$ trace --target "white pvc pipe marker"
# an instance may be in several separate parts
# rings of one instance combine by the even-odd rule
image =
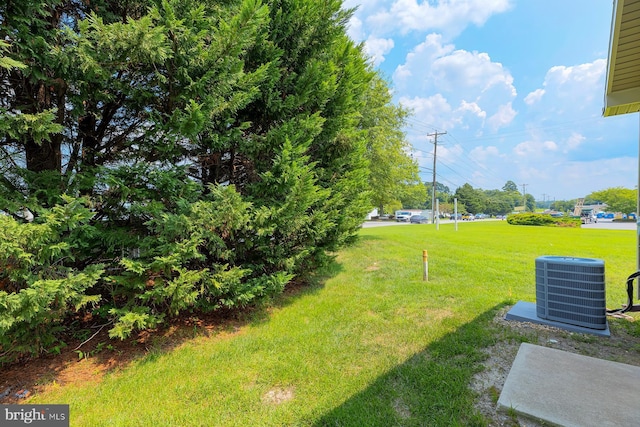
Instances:
[[[423,279],[424,281],[428,281],[428,254],[427,250],[423,250],[423,264],[424,268],[423,273]]]

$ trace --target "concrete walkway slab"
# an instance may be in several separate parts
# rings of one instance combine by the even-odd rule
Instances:
[[[519,413],[557,426],[574,427],[615,427],[640,425],[640,367],[607,361],[531,344],[523,343],[520,347],[498,400],[498,409],[505,411],[512,409]]]

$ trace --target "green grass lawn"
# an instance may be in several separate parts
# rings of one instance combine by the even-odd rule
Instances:
[[[468,385],[473,375],[482,368],[482,349],[494,343],[501,333],[492,321],[497,309],[520,300],[535,302],[535,258],[545,255],[562,255],[605,259],[608,306],[614,308],[625,302],[624,279],[635,270],[636,233],[631,231],[510,226],[500,221],[460,224],[457,232],[451,224],[402,226],[363,229],[358,244],[341,252],[316,285],[282,297],[270,310],[258,313],[235,333],[197,337],[170,351],[155,351],[97,383],[75,387],[59,386],[32,398],[29,403],[69,403],[71,408],[71,426],[278,426],[487,426],[487,421],[473,410],[474,395]],[[429,250],[429,282],[422,281],[422,250]]]

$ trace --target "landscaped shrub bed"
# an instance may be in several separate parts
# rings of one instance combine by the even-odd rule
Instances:
[[[554,217],[548,214],[524,213],[520,213],[507,216],[507,222],[511,225],[549,226],[568,227],[578,227],[582,224],[580,218]]]

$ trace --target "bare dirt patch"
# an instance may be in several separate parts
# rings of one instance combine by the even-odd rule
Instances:
[[[232,316],[217,314],[213,315],[200,315],[196,317],[187,315],[174,319],[168,327],[143,331],[124,341],[109,338],[106,327],[89,341],[83,344],[81,340],[70,340],[60,354],[43,355],[34,359],[26,359],[0,368],[0,404],[20,403],[30,396],[46,391],[49,387],[88,383],[99,383],[107,373],[123,370],[133,362],[144,358],[149,354],[173,349],[194,338],[215,336],[221,339],[238,334],[245,322]]]
[[[393,403],[393,407],[396,412],[401,419],[407,419],[411,417],[411,412],[408,406],[408,405],[399,398],[396,398]]]
[[[365,267],[365,271],[369,272],[376,271],[380,269],[378,262],[374,262],[374,263],[366,268]]]
[[[149,355],[172,350],[193,339],[227,339],[242,333],[245,325],[267,318],[270,310],[279,305],[287,304],[290,299],[305,292],[312,292],[318,287],[313,287],[303,282],[294,281],[288,285],[281,297],[271,306],[266,305],[246,308],[242,311],[221,310],[208,314],[185,314],[170,320],[168,324],[160,328],[142,331],[124,341],[108,338],[108,327],[104,328],[84,344],[79,338],[66,340],[67,346],[58,354],[46,354],[34,359],[24,359],[12,364],[0,367],[0,404],[20,403],[30,396],[46,391],[48,387],[87,383],[99,383],[106,374],[124,370],[132,363]],[[98,329],[91,329],[91,334]]]
[[[284,388],[280,387],[277,387],[270,390],[262,396],[262,403],[269,404],[278,405],[285,402],[293,399],[294,395],[294,389],[291,387]]]
[[[497,402],[521,343],[526,342],[605,360],[609,360],[636,366],[640,366],[640,340],[638,336],[640,324],[630,323],[640,318],[640,313],[633,313],[622,318],[609,318],[611,337],[602,337],[590,334],[575,333],[562,329],[526,322],[508,321],[503,318],[511,307],[506,307],[499,311],[493,321],[500,331],[496,344],[486,349],[488,358],[483,364],[484,370],[475,376],[472,387],[479,395],[475,408],[491,420],[490,426],[544,427],[546,424],[517,415],[497,411]]]

